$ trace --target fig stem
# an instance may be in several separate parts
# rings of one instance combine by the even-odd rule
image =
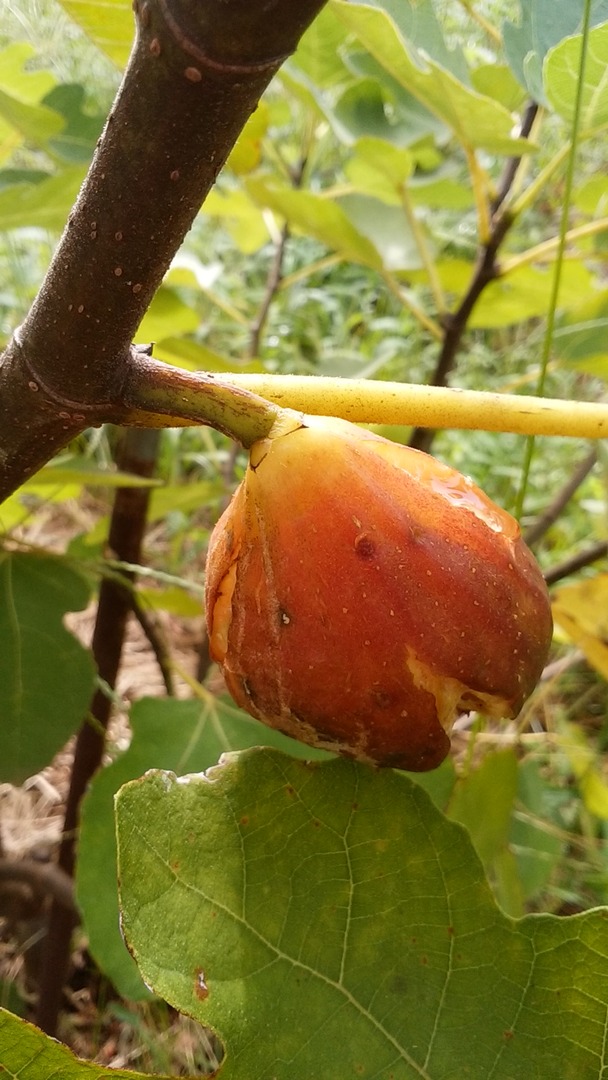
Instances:
[[[597,439],[608,436],[608,404],[584,402],[391,382],[312,376],[223,373],[220,381],[264,398],[283,408],[319,415],[333,415],[357,423],[422,426],[508,432],[525,435],[545,435]]]

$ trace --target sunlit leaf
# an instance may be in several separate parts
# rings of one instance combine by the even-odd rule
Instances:
[[[261,211],[242,188],[235,189],[231,191],[221,191],[217,187],[207,195],[201,214],[223,219],[227,229],[242,254],[252,254],[269,241],[269,232]]]
[[[194,331],[199,326],[200,318],[196,311],[182,300],[176,291],[167,286],[160,286],[138,329],[135,340],[141,343],[155,342],[180,333],[188,333]]]
[[[508,66],[497,63],[488,63],[475,68],[471,73],[472,83],[475,89],[480,93],[495,100],[512,113],[520,109],[525,100],[525,93]]]
[[[579,84],[580,61],[582,44],[582,34],[564,40],[547,54],[544,66],[544,79],[546,96],[553,109],[569,123],[573,121]],[[608,123],[608,67],[606,60],[608,53],[608,22],[593,29],[589,33],[585,69],[585,79],[582,89],[580,127],[582,131]]]
[[[602,773],[602,765],[601,760],[593,749],[584,732],[579,726],[562,722],[559,729],[559,743],[568,758],[586,809],[591,813],[604,820],[608,820],[608,776]]]
[[[521,154],[531,150],[529,141],[512,137],[513,120],[510,113],[495,101],[476,92],[462,82],[449,70],[443,67],[429,56],[415,51],[398,28],[396,21],[381,9],[367,4],[348,2],[344,0],[331,0],[334,10],[347,28],[354,33],[372,54],[396,80],[446,123],[463,145],[487,150],[502,154]]]
[[[374,7],[386,12],[398,28],[403,38],[423,54],[439,64],[444,69],[451,72],[460,82],[467,83],[469,79],[468,66],[460,44],[450,48],[446,43],[441,24],[437,18],[436,5],[430,0],[366,0],[367,6]]]
[[[604,678],[608,680],[608,574],[604,573],[571,585],[562,586],[555,591],[552,608],[555,622],[565,631],[568,636],[584,653],[590,663]]]
[[[53,137],[58,135],[64,127],[65,122],[60,113],[44,105],[31,105],[20,101],[12,95],[0,89],[0,116],[6,124],[15,129],[21,138],[42,147]]]
[[[79,163],[87,163],[92,156],[92,152],[102,129],[104,119],[102,115],[91,116],[83,108],[85,100],[85,92],[82,86],[75,84],[65,84],[55,87],[45,98],[43,103],[64,118],[64,125],[60,133],[51,139],[52,150],[68,162]]]
[[[125,67],[133,39],[135,27],[131,0],[106,0],[101,4],[96,0],[59,0],[63,8],[82,29],[92,42],[120,68]]]
[[[262,100],[245,125],[227,160],[227,165],[235,174],[240,175],[251,172],[261,162],[262,140],[267,131],[270,119],[270,111],[268,105]]]
[[[85,174],[84,166],[68,166],[60,172],[35,184],[27,183],[20,183],[0,189],[0,230],[7,231],[12,229],[37,227],[55,231],[61,230],[79,191]]]
[[[336,202],[312,192],[293,190],[263,179],[247,180],[247,188],[260,206],[266,206],[286,219],[291,226],[307,235],[313,236],[332,250],[339,252],[344,258],[379,269],[381,265],[380,255],[368,237],[356,228],[346,213]]]
[[[115,470],[98,468],[88,464],[84,465],[74,461],[68,464],[62,465],[52,464],[44,467],[37,472],[32,479],[28,481],[19,489],[21,493],[26,494],[31,491],[38,493],[44,488],[61,486],[65,484],[76,485],[80,488],[85,485],[105,488],[138,487],[156,487],[161,485],[162,481],[156,478],[147,478]]]
[[[604,910],[568,919],[546,916],[509,920],[495,905],[466,832],[439,813],[419,787],[403,775],[341,760],[311,765],[268,751],[255,750],[230,756],[205,775],[178,780],[169,772],[151,773],[121,790],[117,802],[122,925],[146,980],[174,1006],[215,1028],[227,1047],[221,1075],[228,1080],[358,1077],[409,1080],[491,1076],[493,1080],[599,1080],[608,1024],[608,942]]]
[[[488,328],[513,325],[528,319],[545,315],[553,284],[553,272],[550,265],[545,269],[529,266],[522,266],[517,270],[493,281],[485,288],[473,310],[468,326],[472,328]],[[565,308],[578,304],[580,297],[592,289],[592,280],[589,270],[579,261],[574,260],[563,263],[560,285],[558,309]],[[459,297],[468,286],[473,273],[473,265],[457,259],[439,261],[437,268],[443,288]]]
[[[419,250],[412,235],[410,224],[402,207],[391,207],[377,199],[361,195],[345,195],[337,200],[337,205],[341,207],[362,236],[367,237],[381,257],[383,267],[389,271],[410,270],[419,269],[422,264]]]
[[[591,295],[591,299],[563,316],[554,333],[553,343],[556,354],[561,360],[575,366],[582,371],[608,378],[608,289]]]
[[[141,605],[146,609],[150,609],[154,611],[162,611],[182,617],[200,617],[202,610],[201,598],[194,596],[183,588],[176,586],[167,586],[163,588],[146,588],[138,586],[136,596]]]
[[[235,370],[254,373],[263,370],[261,363],[254,361],[242,363],[231,357],[221,355],[201,343],[186,337],[174,337],[170,336],[163,339],[154,349],[154,355],[156,359],[195,371],[228,372]]]
[[[301,70],[316,86],[327,87],[344,78],[347,73],[339,48],[345,37],[344,28],[330,9],[325,6],[301,38],[297,49],[291,60],[291,64]]]
[[[369,195],[390,205],[401,206],[401,189],[411,176],[414,168],[414,160],[412,155],[407,149],[399,149],[384,140],[370,137],[359,139],[345,168],[347,175],[355,187],[363,194]]]
[[[51,91],[56,84],[55,77],[47,70],[31,70],[30,62],[35,53],[32,46],[23,42],[11,44],[0,52],[0,89],[4,102],[21,104],[24,108],[37,106],[45,95]],[[19,124],[12,123],[13,117],[4,118],[0,111],[0,161],[6,159],[15,148],[23,141],[24,135]],[[52,123],[61,127],[60,118],[51,112]]]
[[[553,0],[520,0],[521,16],[519,25],[506,21],[503,27],[503,34],[506,57],[516,77],[534,100],[542,104],[548,104],[545,97],[542,70],[546,54],[561,41],[581,28],[584,8],[584,0],[571,0],[567,3],[557,3]],[[591,0],[591,26],[608,18],[608,5],[605,0]]]
[[[608,176],[595,174],[573,191],[573,204],[581,211],[594,217],[608,217]]]

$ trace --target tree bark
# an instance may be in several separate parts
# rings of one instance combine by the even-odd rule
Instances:
[[[87,176],[33,307],[0,359],[0,499],[8,494],[85,427],[105,422],[126,423],[138,406],[132,388],[141,386],[146,357],[130,346],[135,332],[172,259],[244,125],[280,64],[296,47],[302,33],[324,5],[325,0],[147,0],[134,0],[137,33],[127,70],[104,129]],[[146,400],[136,422],[147,427]],[[131,390],[128,407],[125,398],[128,386]]]

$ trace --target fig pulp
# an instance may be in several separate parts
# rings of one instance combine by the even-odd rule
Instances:
[[[496,717],[515,717],[540,678],[552,636],[551,608],[543,577],[513,518],[490,501],[470,480],[425,454],[391,442],[347,422],[326,418],[300,417],[253,445],[245,478],[212,533],[207,562],[206,611],[212,657],[221,666],[228,689],[239,706],[258,719],[310,745],[327,748],[376,765],[419,771],[435,768],[449,752],[449,730],[457,714],[474,710]]]

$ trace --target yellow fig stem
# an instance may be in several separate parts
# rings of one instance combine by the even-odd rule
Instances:
[[[434,428],[454,428],[508,432],[526,435],[545,435],[597,439],[608,436],[608,404],[592,403],[399,383],[311,376],[222,373],[222,382],[253,393],[282,407],[318,415],[332,415],[358,423],[428,426]]]

